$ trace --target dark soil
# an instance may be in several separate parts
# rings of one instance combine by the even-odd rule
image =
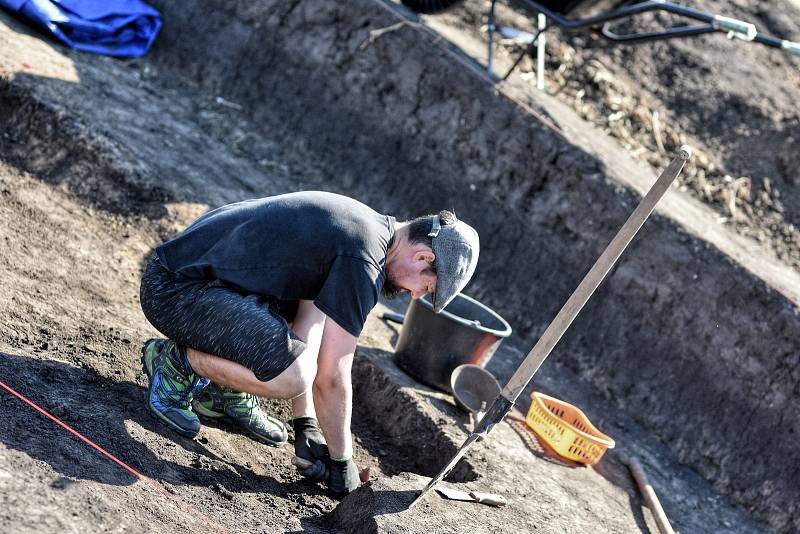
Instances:
[[[659,170],[678,146],[688,143],[699,151],[694,165],[679,177],[681,188],[711,206],[719,215],[718,221],[761,243],[794,269],[800,269],[800,125],[797,96],[800,91],[800,57],[758,44],[728,39],[721,33],[635,45],[617,45],[590,31],[566,32],[555,26],[547,32],[546,90],[574,108],[580,115],[618,139],[622,147]],[[738,18],[754,23],[761,32],[789,40],[800,41],[800,7],[792,1],[733,0],[701,0],[685,3],[698,10]],[[485,41],[481,26],[486,24],[487,1],[469,0],[446,12],[426,19],[437,27],[444,26]],[[618,33],[653,30],[691,22],[667,13],[645,13],[615,26]],[[533,31],[535,19],[512,0],[499,4],[497,23]],[[502,59],[516,57],[524,49],[507,40],[496,49],[501,61],[497,71],[501,75],[510,64]],[[526,57],[517,72],[535,90],[535,60]],[[483,50],[478,61],[485,62]]]
[[[384,20],[376,3],[364,2],[364,19],[326,2],[205,2],[178,7],[160,4],[172,17],[151,59],[120,61],[67,51],[5,15],[0,15],[0,372],[0,378],[208,517],[178,506],[8,394],[0,391],[5,416],[0,421],[0,530],[12,532],[71,531],[209,531],[221,526],[234,532],[349,532],[354,524],[328,514],[337,504],[319,487],[300,480],[289,463],[292,447],[268,448],[228,429],[206,424],[197,440],[182,439],[153,420],[144,408],[145,380],[138,362],[139,343],[156,334],[138,310],[138,276],[153,247],[209,208],[229,201],[296,190],[321,188],[349,193],[402,217],[451,202],[473,215],[499,250],[493,277],[485,274],[477,290],[514,309],[522,336],[534,336],[568,292],[583,267],[615,222],[603,215],[624,213],[634,195],[608,187],[600,165],[528,116],[502,106],[501,119],[520,129],[508,134],[508,152],[533,144],[547,156],[536,159],[534,177],[517,174],[504,158],[493,160],[483,152],[484,116],[492,108],[476,106],[450,122],[441,119],[477,97],[443,85],[450,81],[473,82],[466,68],[440,74],[435,51],[430,64],[399,61],[390,40],[365,46],[368,29]],[[516,506],[486,514],[486,525],[475,509],[430,502],[410,519],[369,503],[402,503],[421,480],[405,471],[431,476],[464,435],[464,424],[448,399],[400,379],[382,376],[374,360],[390,358],[392,331],[375,319],[362,339],[354,420],[356,461],[383,482],[362,489],[352,502],[365,531],[407,532],[512,531],[638,532],[649,528],[638,494],[614,453],[596,469],[577,469],[528,450],[510,425],[497,428],[497,437],[469,457],[455,479],[513,496]],[[663,444],[617,410],[618,383],[596,395],[567,369],[543,369],[543,383],[559,391],[572,390],[600,426],[614,428],[621,447],[642,455],[665,493],[665,501],[682,532],[760,532],[763,528],[677,461]],[[605,295],[614,310],[643,317],[631,330],[704,333],[710,319],[695,320],[674,302],[717,286],[679,286],[641,278],[641,273],[662,274],[642,259],[622,267]],[[719,256],[657,219],[649,230],[669,237],[664,247],[699,269]],[[538,248],[545,267],[507,260],[534,223],[550,229],[556,237]],[[710,277],[749,287],[762,308],[792,316],[784,302],[767,298],[762,288],[722,261],[715,261]],[[761,518],[784,503],[761,485],[749,492],[736,477],[721,481],[748,497]],[[587,344],[612,346],[611,356],[623,359],[626,345],[646,342],[613,337],[623,330],[600,318],[603,330]],[[624,294],[637,291],[655,302],[656,311],[675,319],[665,327],[630,303]],[[653,403],[649,384],[659,384],[661,366],[637,360],[648,375],[633,397]],[[201,21],[215,41],[194,41],[169,27]],[[777,404],[798,368],[790,362],[770,384]],[[787,505],[770,520],[773,528],[791,529],[799,515]],[[313,42],[300,63],[285,54],[285,43]],[[745,298],[721,299],[717,309],[729,320]],[[707,460],[711,474],[726,473],[727,450]],[[440,178],[434,159],[464,164]],[[577,351],[578,370],[595,365],[588,351]],[[286,403],[270,402],[266,408],[284,419],[288,415]],[[498,377],[524,355],[510,349]],[[716,369],[696,364],[686,374],[707,377]],[[378,67],[394,62],[398,76],[383,76]],[[369,496],[374,489],[398,492],[381,501]],[[513,276],[528,283],[513,293],[506,290]],[[781,344],[791,337],[795,323],[786,318]],[[479,101],[506,105],[481,92]],[[701,456],[710,452],[706,441],[696,446]],[[450,138],[454,125],[470,132]],[[695,442],[679,435],[675,441],[687,447]],[[718,408],[727,398],[716,396],[710,402]],[[570,205],[588,207],[577,216]],[[387,137],[384,127],[404,137]],[[484,172],[486,159],[497,168]],[[584,219],[599,221],[587,230]],[[722,323],[726,333],[739,326]]]
[[[332,531],[323,516],[337,504],[320,486],[301,480],[290,463],[292,447],[272,448],[258,443],[228,427],[207,423],[196,440],[184,439],[157,422],[146,410],[146,380],[139,363],[141,341],[158,334],[143,318],[138,303],[138,281],[143,264],[154,246],[208,208],[203,203],[180,201],[143,159],[127,158],[127,147],[102,139],[93,125],[67,120],[64,112],[39,102],[7,79],[0,79],[0,275],[4,290],[0,295],[0,379],[144,475],[153,478],[180,500],[177,505],[5,391],[0,391],[4,416],[0,420],[0,499],[4,509],[0,529],[5,532],[70,531],[82,523],[91,531],[135,531],[216,530],[220,525],[235,532]],[[231,170],[232,174],[262,179],[264,175],[241,169],[262,166],[276,183],[299,171],[276,157],[269,140],[258,140],[259,161],[239,157],[245,150],[236,111],[186,87],[180,94],[167,85],[114,84],[114,77],[140,75],[122,62],[74,54],[87,62],[81,85],[93,98],[138,101],[132,108],[99,107],[102,114],[121,112],[152,119],[161,114],[166,128],[206,132],[210,140],[200,143],[191,135],[183,137],[174,159],[160,156],[161,170],[180,166],[192,152],[199,154],[191,164],[199,177],[213,165]],[[24,64],[19,75],[42,76],[41,90],[68,91],[73,74],[72,61],[52,51],[52,46],[2,14],[2,77]],[[356,460],[376,477],[408,470],[409,454],[383,439],[366,407],[356,406],[354,421]],[[217,203],[223,198],[254,196],[253,188],[231,180],[221,188],[213,180],[184,196]],[[290,415],[288,402],[272,401],[264,404],[271,413],[285,421]],[[140,151],[156,150],[174,140],[157,136],[135,147]],[[134,117],[118,135],[137,135]],[[203,518],[210,508],[227,511]],[[314,175],[313,169],[303,169],[304,180]],[[180,507],[188,500],[195,512]],[[87,109],[97,104],[84,99]]]

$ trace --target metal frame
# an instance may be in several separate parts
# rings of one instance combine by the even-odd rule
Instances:
[[[631,44],[692,36],[715,32],[725,32],[730,37],[755,42],[774,48],[779,48],[800,55],[800,43],[785,40],[759,33],[754,24],[733,18],[710,14],[664,0],[649,0],[636,2],[611,11],[594,16],[580,19],[572,19],[552,10],[533,0],[513,0],[525,7],[546,17],[551,23],[569,30],[576,30],[589,28],[597,31],[605,38],[613,42]],[[623,34],[618,34],[611,29],[612,22],[650,11],[664,11],[704,23],[694,25],[668,28],[658,31]],[[495,25],[494,15],[496,0],[492,0],[489,16],[489,49],[487,69],[492,74],[492,50],[493,36],[495,32],[502,33],[516,30]],[[520,62],[523,56],[530,52],[544,30],[540,24],[538,32],[502,79],[506,79]]]

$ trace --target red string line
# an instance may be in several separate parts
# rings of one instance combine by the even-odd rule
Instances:
[[[120,466],[152,487],[176,503],[180,508],[201,520],[208,526],[212,528],[221,534],[231,534],[229,531],[171,493],[159,482],[140,473],[60,420],[36,404],[1,381],[0,385],[13,395],[62,427]]]

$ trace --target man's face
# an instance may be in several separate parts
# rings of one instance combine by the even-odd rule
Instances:
[[[387,278],[382,289],[382,294],[387,298],[394,298],[398,293],[410,292],[413,299],[419,298],[426,294],[434,293],[437,280],[436,272],[433,268],[435,257],[429,245],[423,244],[412,244],[405,255],[398,258],[387,270]]]

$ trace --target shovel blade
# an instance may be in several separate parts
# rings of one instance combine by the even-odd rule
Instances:
[[[469,493],[459,490],[443,487],[438,487],[435,491],[447,499],[461,501],[473,501],[475,500]]]

